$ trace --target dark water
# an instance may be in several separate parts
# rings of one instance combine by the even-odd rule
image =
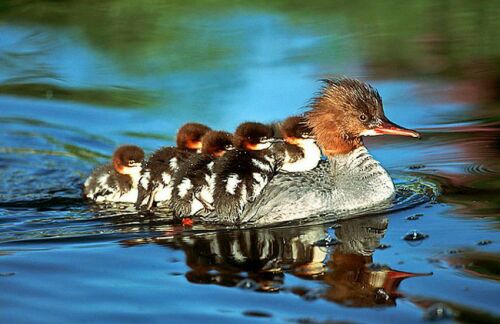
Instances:
[[[500,322],[500,143],[499,139],[500,107],[500,6],[498,1],[459,2],[421,1],[408,5],[391,2],[285,2],[251,1],[235,5],[220,1],[194,3],[154,1],[74,1],[1,1],[0,10],[0,322],[136,322],[195,321],[388,322],[418,322],[437,319],[464,322]],[[380,89],[387,115],[397,123],[423,132],[423,140],[379,138],[366,141],[371,152],[391,172],[401,191],[396,206],[385,214],[365,216],[338,223],[290,224],[272,228],[233,230],[196,226],[190,230],[171,225],[168,213],[152,216],[138,215],[129,207],[95,207],[80,200],[80,184],[94,166],[107,160],[115,147],[123,142],[137,144],[149,151],[163,145],[172,145],[176,130],[185,121],[198,121],[228,131],[244,120],[272,121],[300,111],[319,87],[318,79],[339,74],[360,78]]]

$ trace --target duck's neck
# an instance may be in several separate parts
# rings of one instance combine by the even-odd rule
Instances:
[[[330,167],[332,175],[336,177],[342,174],[351,173],[356,173],[361,172],[365,170],[366,164],[372,164],[381,165],[374,159],[373,159],[367,150],[365,146],[361,146],[347,153],[341,154],[328,154],[326,155],[330,163]]]
[[[370,156],[360,137],[351,138],[347,136],[343,136],[328,134],[330,136],[327,141],[319,141],[323,152],[327,157],[330,162],[331,173],[335,178],[342,174],[346,174],[359,173],[363,171],[360,167],[364,167],[366,163],[375,164],[381,168],[379,163]]]
[[[364,146],[361,138],[357,137],[352,138],[347,135],[340,136],[336,134],[335,135],[327,134],[329,136],[322,136],[325,138],[319,138],[318,143],[321,147],[324,154],[328,156],[347,155],[353,152],[357,149]]]

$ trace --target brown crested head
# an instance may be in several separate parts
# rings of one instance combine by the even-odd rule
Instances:
[[[319,145],[323,148],[326,154],[345,154],[361,146],[362,142],[361,137],[386,134],[419,137],[417,132],[403,128],[389,121],[384,114],[382,100],[378,92],[368,84],[355,79],[343,78],[324,80],[324,86],[319,95],[313,101],[310,109],[306,114],[307,120]]]
[[[296,144],[299,140],[313,138],[312,130],[309,126],[305,117],[301,116],[291,116],[286,119],[281,126],[281,132],[283,136],[286,141],[292,144]]]
[[[233,144],[233,136],[231,133],[223,131],[209,131],[203,136],[202,141],[202,148],[201,153],[205,154],[209,154],[215,157],[219,157],[223,155],[226,151],[231,150],[235,148]]]
[[[212,129],[202,124],[196,123],[186,123],[178,130],[176,138],[176,143],[178,148],[183,150],[192,151],[196,151],[201,149],[202,145],[201,141],[203,136]]]
[[[128,170],[131,168],[136,168],[140,167],[144,159],[144,151],[140,147],[133,145],[123,145],[114,151],[112,160],[115,170],[119,173],[124,174],[128,174]]]
[[[252,122],[245,122],[238,126],[235,132],[234,139],[234,143],[237,148],[245,150],[262,150],[268,148],[272,143],[275,139],[273,137],[273,131],[272,127],[260,123]]]

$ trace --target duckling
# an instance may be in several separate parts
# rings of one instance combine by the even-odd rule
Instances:
[[[173,176],[173,191],[170,206],[173,210],[175,215],[186,217],[208,212],[213,209],[214,175],[212,171],[215,160],[224,155],[226,151],[234,150],[233,137],[231,133],[220,131],[209,131],[203,136],[201,154],[191,156]]]
[[[247,122],[240,125],[236,130],[234,137],[235,150],[227,152],[220,158],[215,161],[213,168],[214,180],[213,211],[202,219],[212,222],[235,224],[239,222],[239,216],[247,203],[255,200],[267,183],[273,176],[279,163],[269,148],[276,140],[273,136],[272,128],[261,123]]]
[[[284,138],[285,142],[283,146],[285,157],[282,165],[279,171],[286,172],[302,172],[314,169],[318,164],[321,159],[321,152],[312,133],[312,129],[307,124],[307,120],[302,116],[291,116],[284,121],[280,128],[282,134]]]
[[[144,208],[149,211],[155,202],[167,202],[171,199],[172,187],[172,177],[182,164],[192,156],[200,152],[202,147],[201,138],[211,129],[204,125],[196,123],[187,123],[180,128],[177,134],[176,139],[177,147],[162,147],[153,153],[146,163],[143,169],[139,185],[139,192],[136,204],[136,208]]]
[[[139,179],[141,172],[144,156],[144,152],[140,147],[132,145],[124,145],[116,149],[112,158],[112,163],[101,166],[95,169],[85,182],[83,191],[84,197],[92,200],[96,202],[122,202],[133,203],[137,200]]]

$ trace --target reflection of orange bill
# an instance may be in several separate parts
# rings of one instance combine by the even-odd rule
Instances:
[[[431,273],[412,273],[394,270],[391,270],[387,272],[387,276],[383,287],[386,291],[390,291],[397,287],[401,281],[407,278],[422,276],[429,276],[433,274]]]

